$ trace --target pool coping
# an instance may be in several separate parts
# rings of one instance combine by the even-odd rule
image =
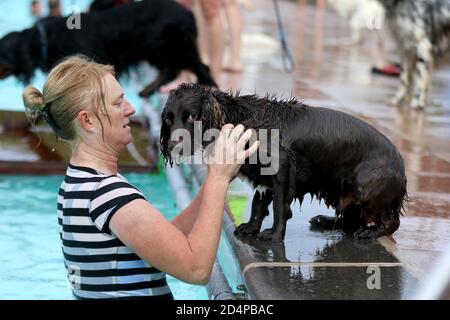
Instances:
[[[238,288],[244,292],[245,299],[252,300],[281,300],[306,299],[314,299],[314,297],[304,296],[300,298],[296,296],[296,292],[288,291],[289,284],[282,280],[280,275],[289,273],[285,270],[293,267],[322,268],[364,268],[364,271],[371,267],[397,269],[409,278],[408,282],[414,284],[418,277],[405,263],[401,262],[390,252],[386,248],[383,242],[388,241],[385,236],[374,243],[370,250],[374,251],[382,251],[385,255],[385,260],[381,261],[368,259],[361,261],[358,260],[321,262],[297,262],[283,261],[284,256],[280,259],[274,259],[271,261],[263,259],[256,252],[259,248],[264,246],[263,242],[252,242],[251,245],[237,238],[234,234],[236,227],[232,217],[231,212],[226,211],[222,228],[225,235],[231,246],[241,271],[241,277],[242,283]],[[205,180],[207,170],[205,165],[190,165],[192,173],[200,184]],[[354,279],[348,278],[344,280],[350,282]],[[268,281],[268,279],[275,280],[275,283]],[[359,299],[366,299],[362,295]],[[284,242],[282,246],[284,250]]]

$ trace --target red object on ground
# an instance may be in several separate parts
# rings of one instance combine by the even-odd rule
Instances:
[[[372,73],[377,74],[381,74],[383,75],[396,77],[400,76],[401,71],[401,67],[397,65],[385,65],[387,66],[377,67],[372,67]]]

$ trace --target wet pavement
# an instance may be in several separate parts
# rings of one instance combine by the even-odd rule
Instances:
[[[394,45],[386,29],[378,31],[364,30],[362,45],[342,45],[350,36],[350,30],[346,22],[325,6],[323,1],[280,1],[280,8],[287,39],[296,67],[294,73],[285,73],[282,68],[273,2],[268,0],[253,1],[255,9],[244,11],[243,57],[245,70],[242,74],[222,74],[222,89],[240,89],[242,93],[276,93],[281,97],[295,96],[303,99],[306,104],[327,107],[344,111],[367,121],[388,137],[399,149],[404,158],[407,174],[409,194],[412,200],[407,207],[399,229],[391,238],[384,237],[366,246],[342,237],[339,233],[321,233],[310,231],[307,222],[311,216],[325,213],[326,209],[314,201],[308,207],[303,204],[301,215],[298,208],[293,208],[294,216],[289,222],[285,241],[282,247],[251,240],[236,240],[235,248],[243,270],[248,263],[257,266],[248,270],[244,280],[255,297],[280,298],[371,298],[396,299],[408,297],[415,288],[415,282],[422,279],[441,252],[450,244],[450,66],[443,66],[433,74],[431,101],[424,112],[414,112],[407,108],[388,107],[387,102],[399,85],[399,79],[371,74],[371,68],[380,63],[399,60]],[[368,279],[367,267],[308,267],[308,263],[325,261],[342,262],[396,262],[400,264],[382,268],[382,291],[368,290],[364,282]],[[284,265],[268,267],[267,262],[291,262],[291,268]],[[272,226],[270,220],[264,222],[263,228]],[[382,39],[383,47],[379,46],[378,36]],[[335,292],[326,288],[339,288]],[[249,216],[248,208],[244,220]]]

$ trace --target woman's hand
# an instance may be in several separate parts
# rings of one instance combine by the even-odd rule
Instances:
[[[235,127],[231,124],[224,124],[215,144],[212,152],[208,159],[208,174],[209,174],[219,179],[225,179],[228,183],[235,177],[244,161],[255,152],[259,146],[259,141],[255,141],[248,149],[245,149],[246,144],[252,136],[252,130],[249,129],[244,132],[245,128],[240,124]]]

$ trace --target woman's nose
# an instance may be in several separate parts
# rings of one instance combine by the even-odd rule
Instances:
[[[128,117],[129,116],[133,115],[136,111],[134,107],[126,100],[125,99],[125,104],[124,115]]]

